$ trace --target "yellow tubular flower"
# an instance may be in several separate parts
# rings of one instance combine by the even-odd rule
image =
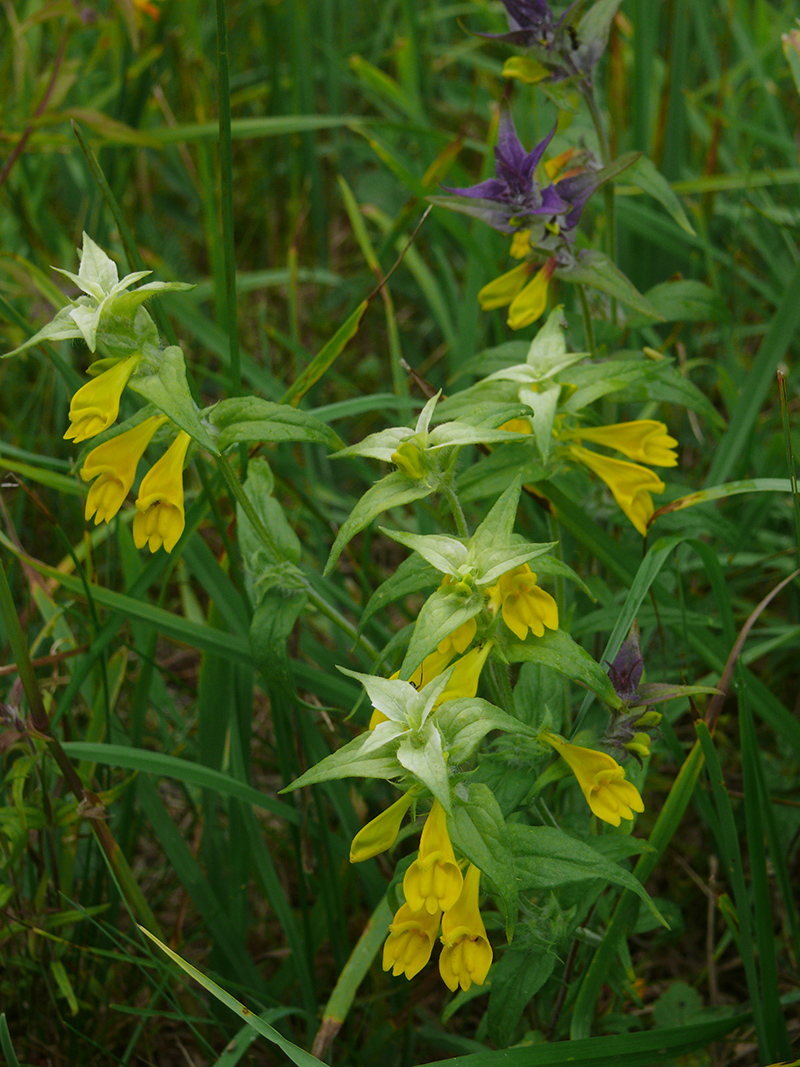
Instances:
[[[555,599],[536,585],[536,575],[526,563],[503,574],[496,584],[487,589],[490,610],[495,614],[501,609],[504,622],[519,640],[525,640],[529,629],[537,638],[543,635],[546,627],[554,630],[558,629],[558,612]]]
[[[507,79],[516,79],[527,85],[535,84],[547,77],[549,73],[548,69],[536,61],[527,57],[517,56],[507,59],[502,70],[502,76]]]
[[[417,912],[425,909],[431,914],[447,910],[453,906],[461,894],[463,878],[455,857],[447,830],[446,813],[435,799],[422,831],[418,858],[410,865],[405,874],[403,884],[404,895],[412,911]]]
[[[101,522],[109,522],[119,510],[133,483],[138,463],[157,428],[167,420],[165,416],[152,416],[133,428],[96,447],[87,455],[80,473],[84,481],[96,479],[89,490],[85,507],[85,515],[87,522],[94,516],[95,526]]]
[[[143,478],[136,502],[137,514],[134,518],[132,531],[136,548],[142,548],[148,543],[150,551],[155,552],[162,544],[168,553],[174,548],[184,529],[183,466],[190,439],[184,431],[180,431],[166,452]]]
[[[507,323],[511,329],[517,330],[531,324],[541,317],[546,307],[549,282],[556,265],[555,259],[551,258],[539,269],[532,279],[511,301]]]
[[[429,959],[439,928],[442,911],[429,912],[425,909],[415,911],[405,902],[398,910],[390,926],[390,932],[384,945],[382,966],[385,971],[392,970],[394,977],[403,974],[410,980],[425,966]]]
[[[621,818],[634,819],[634,812],[644,812],[644,804],[636,787],[625,779],[625,770],[609,754],[569,743],[547,730],[540,735],[541,740],[552,746],[568,764],[576,777],[580,787],[592,811],[599,819],[619,827]]]
[[[514,418],[504,423],[498,428],[503,431],[529,435],[533,433],[531,421],[525,418]]]
[[[607,457],[579,446],[570,446],[568,451],[572,457],[586,466],[601,478],[610,488],[619,506],[642,536],[647,535],[647,522],[654,510],[650,493],[663,493],[666,484],[652,471],[641,466]]]
[[[524,262],[490,282],[479,291],[478,296],[480,307],[484,310],[490,310],[509,305],[526,285],[533,269],[530,263]]]
[[[454,992],[459,986],[466,992],[473,983],[481,986],[485,980],[492,962],[493,954],[478,907],[478,894],[481,871],[471,863],[464,878],[462,892],[456,904],[443,914],[441,941],[444,947],[440,956],[439,965],[441,977],[450,990]]]
[[[377,855],[392,846],[398,835],[402,821],[413,800],[411,793],[407,793],[361,829],[352,840],[349,859],[351,863],[361,862]]]
[[[107,370],[96,377],[91,379],[74,394],[71,401],[69,412],[70,425],[64,435],[64,439],[78,442],[91,438],[109,427],[116,419],[119,411],[120,397],[133,371],[141,358],[138,353],[120,360]]]
[[[613,448],[635,461],[661,467],[675,467],[678,461],[675,449],[677,440],[668,435],[666,424],[655,420],[636,420],[623,423],[594,428],[582,428],[576,432],[575,437]]]
[[[453,672],[445,689],[434,705],[434,709],[447,701],[462,698],[470,698],[476,695],[481,672],[489,652],[494,642],[490,641],[473,649],[454,664]]]

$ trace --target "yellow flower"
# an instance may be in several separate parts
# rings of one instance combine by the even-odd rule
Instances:
[[[623,423],[594,428],[582,428],[574,434],[576,438],[583,439],[615,449],[634,461],[661,467],[676,467],[678,460],[674,449],[678,441],[670,436],[664,423],[654,420],[636,420]]]
[[[71,401],[69,412],[70,425],[64,435],[65,439],[78,442],[91,438],[106,429],[114,422],[118,415],[121,394],[141,357],[138,353],[120,360],[107,370],[96,377],[91,379],[74,394]]]
[[[507,59],[502,70],[502,76],[507,79],[516,79],[527,85],[535,84],[547,77],[550,73],[546,67],[534,60],[524,56],[517,56]]]
[[[479,304],[483,310],[491,310],[509,305],[525,286],[533,268],[531,263],[524,262],[485,285],[478,293]]]
[[[514,298],[510,303],[507,323],[510,328],[516,330],[526,327],[540,318],[546,307],[549,282],[556,265],[555,259],[551,258],[540,268],[533,278]]]
[[[440,955],[439,966],[441,977],[450,990],[454,992],[459,986],[466,992],[473,983],[481,986],[485,980],[492,962],[493,954],[478,907],[478,894],[481,871],[471,863],[463,880],[462,892],[457,902],[443,914],[441,941],[444,947]]]
[[[180,431],[166,452],[143,478],[136,502],[137,514],[134,518],[132,532],[136,547],[141,548],[148,544],[150,551],[155,552],[162,544],[168,553],[174,548],[184,529],[183,466],[190,438],[184,431]]]
[[[363,827],[352,840],[349,859],[351,863],[361,862],[377,855],[393,845],[399,832],[402,821],[413,800],[411,793],[407,793]]]
[[[442,911],[431,913],[424,909],[415,911],[405,902],[398,910],[390,927],[390,932],[384,945],[382,966],[385,971],[392,970],[394,977],[403,974],[410,980],[425,966],[429,959],[439,927]]]
[[[425,909],[431,914],[447,910],[453,906],[461,894],[463,878],[455,857],[447,830],[446,813],[435,799],[422,831],[418,858],[407,869],[403,882],[403,893],[412,911],[417,912]]]
[[[546,731],[540,735],[541,740],[552,746],[570,766],[593,813],[599,818],[618,827],[622,818],[634,819],[634,812],[644,812],[644,804],[636,787],[625,779],[625,770],[608,754],[568,743],[553,733]]]
[[[167,420],[165,416],[152,416],[133,428],[96,447],[87,455],[80,473],[84,481],[96,479],[89,490],[85,507],[85,515],[87,522],[94,516],[95,526],[101,522],[109,522],[119,510],[133,483],[138,463],[157,428]]]
[[[537,638],[543,635],[546,627],[554,630],[558,629],[558,612],[555,599],[536,585],[536,575],[526,563],[507,572],[499,578],[497,583],[487,589],[490,610],[495,613],[500,609],[505,623],[520,640],[525,640],[529,629]]]
[[[609,486],[619,506],[643,537],[647,535],[647,522],[654,510],[650,493],[662,493],[665,488],[664,482],[653,472],[644,467],[604,456],[579,446],[569,446],[569,452],[573,458],[587,466]]]
[[[474,638],[477,631],[477,620],[473,617],[463,623],[443,639],[437,646],[437,652],[442,656],[446,655],[450,658],[457,653],[461,654],[468,648]],[[442,672],[438,670],[437,674]]]
[[[530,419],[524,418],[514,418],[501,425],[499,429],[504,431],[530,435],[533,431]]]
[[[434,704],[434,709],[447,701],[462,698],[470,698],[476,695],[481,672],[494,641],[487,641],[484,645],[476,647],[455,662],[451,676],[445,689]]]

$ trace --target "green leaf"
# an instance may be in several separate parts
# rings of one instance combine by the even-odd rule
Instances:
[[[395,754],[397,747],[397,729],[393,723],[394,733],[381,742],[381,737],[391,731],[383,730],[375,737],[377,731],[390,725],[382,722],[375,730],[364,732],[310,768],[281,792],[290,792],[303,787],[326,781],[350,777],[369,777],[390,780],[402,775],[404,771]]]
[[[565,632],[560,629],[556,631],[546,631],[543,636],[530,639],[523,643],[516,643],[504,647],[504,654],[509,662],[533,662],[551,667],[577,683],[591,690],[611,708],[622,709],[624,705],[617,695],[607,674],[599,664]]]
[[[628,871],[607,859],[594,848],[553,827],[529,826],[511,823],[509,830],[520,891],[527,889],[539,891],[599,878],[634,892],[660,921],[665,924],[663,918],[640,882]]]
[[[139,926],[140,930],[152,941],[160,947],[166,955],[219,1001],[243,1019],[262,1036],[278,1046],[296,1067],[320,1067],[320,1060],[286,1039],[276,1030],[256,1015],[192,965],[186,961],[143,927]]]
[[[596,250],[583,250],[574,265],[554,270],[556,276],[572,283],[581,283],[602,291],[652,319],[661,320],[661,315],[635,287],[631,281],[602,253]]]
[[[523,734],[535,738],[537,733],[527,727],[519,720],[482,698],[470,697],[445,701],[436,711],[436,722],[447,742],[448,758],[454,764],[463,763],[472,756],[480,742],[490,731],[498,729],[514,735]]]
[[[345,545],[359,532],[384,511],[428,496],[434,489],[425,482],[411,479],[399,471],[395,471],[374,484],[360,499],[351,513],[340,528],[331,550],[324,572],[325,576],[332,570]]]
[[[279,404],[257,397],[250,396],[225,399],[214,406],[209,413],[209,420],[218,430],[217,445],[222,451],[239,442],[262,441],[278,442],[301,441],[323,444],[331,448],[339,448],[342,442],[333,429],[307,412],[287,404]]]
[[[484,597],[479,594],[465,597],[449,589],[440,589],[434,591],[422,607],[416,621],[410,644],[400,669],[400,678],[408,678],[419,665],[436,647],[441,641],[461,625],[478,614],[484,607]]]
[[[550,977],[558,960],[556,953],[544,951],[540,943],[527,941],[520,943],[519,931],[517,937],[491,969],[491,989],[488,1010],[489,1037],[501,1047],[506,1047],[512,1040],[524,1008]]]
[[[129,380],[128,387],[152,403],[198,443],[213,454],[218,454],[219,450],[202,422],[189,388],[183,352],[179,346],[169,346],[152,358],[145,355]]]
[[[327,342],[305,370],[295,381],[282,397],[281,402],[296,405],[305,394],[323,375],[339,355],[358,330],[362,318],[368,306],[368,301],[363,301],[351,314],[339,328],[331,339]]]
[[[508,826],[496,799],[489,787],[479,782],[468,783],[468,798],[462,800],[457,790],[453,799],[453,821],[448,823],[454,845],[493,883],[504,912],[507,938],[511,941],[518,911],[518,883]]]
[[[401,598],[427,588],[435,587],[442,581],[440,572],[415,553],[400,563],[395,572],[376,589],[362,611],[359,621],[358,632],[361,633],[369,620],[374,614],[384,611],[388,606]]]
[[[679,279],[658,284],[646,292],[645,297],[666,322],[723,322],[729,317],[724,303],[715,291],[702,282],[689,279]],[[649,325],[650,319],[643,315],[632,315],[628,321],[631,326]]]
[[[690,235],[695,236],[695,232],[688,219],[680,201],[667,180],[648,157],[642,155],[626,174],[626,180],[630,181],[635,187],[652,196],[664,207],[683,230]]]

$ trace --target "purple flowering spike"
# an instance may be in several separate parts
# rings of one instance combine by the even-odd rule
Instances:
[[[552,185],[542,190],[535,178],[535,169],[555,133],[555,127],[530,153],[526,153],[518,137],[510,111],[504,108],[500,120],[497,145],[495,149],[496,176],[470,187],[460,188],[444,187],[447,192],[479,202],[468,213],[476,215],[501,232],[512,233],[524,228],[537,216],[553,217],[565,214],[573,205],[561,195],[558,187]]]
[[[634,621],[628,636],[623,643],[613,663],[609,668],[608,674],[616,693],[622,700],[629,702],[635,699],[643,671],[643,658],[641,653],[638,624]]]
[[[524,30],[536,35],[539,39],[547,37],[553,23],[553,14],[546,0],[503,0],[509,20],[510,27],[512,31]]]

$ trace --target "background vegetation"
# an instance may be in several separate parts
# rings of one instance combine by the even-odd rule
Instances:
[[[156,933],[302,1046],[310,1049],[325,1005],[388,881],[384,863],[347,864],[351,834],[386,802],[384,786],[336,783],[278,799],[276,791],[366,723],[364,707],[346,722],[356,691],[334,665],[369,669],[343,633],[319,613],[291,635],[288,658],[259,671],[249,644],[250,610],[232,541],[235,515],[215,472],[201,463],[188,489],[187,526],[198,528],[179,557],[136,553],[125,521],[85,528],[82,489],[63,435],[69,398],[85,369],[85,351],[65,343],[0,363],[3,561],[56,737],[105,807],[103,819],[118,848],[108,862],[91,800],[78,804],[36,732],[27,731],[13,657],[4,654],[0,879],[1,1044],[9,1062],[60,1065],[285,1063],[280,1053],[239,1025],[139,936],[119,887],[138,884]],[[198,282],[195,291],[163,301],[162,327],[181,341],[205,401],[248,390],[277,401],[399,256],[440,184],[470,185],[491,166],[487,142],[498,96],[511,94],[523,144],[540,139],[553,123],[553,104],[502,83],[503,47],[465,33],[504,29],[501,4],[433,1],[231,0],[226,13],[229,86],[219,65],[216,10],[198,2],[5,3],[0,52],[3,163],[0,167],[0,346],[7,352],[41,326],[64,301],[49,265],[73,268],[82,229],[126,267],[124,234],[109,205],[116,203],[153,277]],[[787,4],[764,0],[623,0],[597,80],[617,153],[644,149],[674,185],[695,231],[689,235],[652,199],[618,187],[619,264],[642,292],[676,274],[705,282],[712,292],[687,322],[632,326],[625,344],[670,352],[715,408],[706,417],[663,405],[609,405],[608,418],[663,417],[680,443],[681,466],[668,478],[671,496],[742,479],[789,477],[796,449],[800,378],[790,356],[800,318],[798,91],[780,36],[793,30]],[[714,741],[720,768],[699,779],[683,823],[647,886],[673,925],[667,933],[641,923],[600,997],[592,1033],[633,1035],[748,1012],[723,1040],[694,1048],[692,1063],[749,1064],[788,1057],[798,1026],[780,1021],[797,996],[798,957],[798,586],[790,582],[749,631]],[[436,388],[450,389],[468,358],[508,337],[501,313],[480,313],[476,291],[507,266],[507,241],[466,219],[434,209],[353,339],[308,395],[308,403],[351,440],[411,415],[404,361]],[[734,496],[662,517],[655,532],[689,534],[701,547],[672,551],[639,610],[647,666],[653,678],[717,685],[743,623],[763,597],[798,566],[797,496],[768,492]],[[302,543],[304,566],[323,597],[355,623],[367,596],[405,554],[372,531],[353,541],[330,580],[320,577],[336,529],[375,474],[369,463],[333,464],[321,449],[285,446],[268,452],[279,496]],[[394,979],[371,967],[333,1044],[332,1063],[411,1065],[492,1048],[479,998],[451,1010],[438,978]],[[562,550],[597,598],[566,591],[573,635],[599,660],[639,566],[639,540],[628,530],[595,524],[564,498]],[[648,774],[647,809],[636,830],[646,836],[695,736],[692,707],[672,704]],[[516,1040],[569,1033],[569,1005],[532,1001]],[[372,617],[365,634],[379,647],[414,616]],[[530,505],[531,539],[549,541],[546,517]],[[654,1063],[658,1053],[628,1043],[629,1063]],[[581,974],[591,957],[584,943],[566,973]],[[422,505],[414,518],[424,532],[433,522]],[[568,134],[576,143],[585,131],[577,114]]]

